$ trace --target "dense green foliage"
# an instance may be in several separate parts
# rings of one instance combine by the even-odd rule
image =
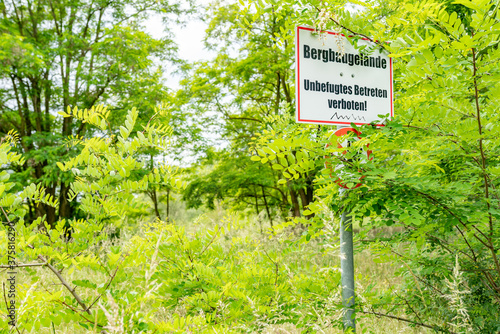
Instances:
[[[497,315],[500,298],[499,225],[499,146],[498,135],[499,57],[498,38],[499,34],[498,5],[488,1],[457,1],[453,7],[426,0],[422,2],[386,3],[353,16],[351,12],[335,8],[317,8],[333,27],[352,35],[353,44],[357,37],[368,36],[394,58],[397,117],[383,128],[361,127],[363,138],[353,144],[349,154],[345,156],[333,155],[331,159],[351,166],[338,171],[326,169],[322,177],[315,180],[319,187],[317,194],[328,201],[333,201],[332,208],[336,211],[350,210],[354,218],[362,221],[364,230],[391,226],[401,227],[402,232],[387,239],[378,239],[370,247],[383,258],[390,254],[398,255],[397,260],[405,264],[400,274],[406,279],[401,294],[392,294],[383,302],[377,302],[377,308],[391,313],[393,304],[403,304],[411,320],[421,323],[424,319],[436,329],[493,333],[500,328]],[[319,165],[322,161],[304,155],[294,163],[278,158],[314,151],[316,157],[327,156],[339,149],[322,149],[332,139],[328,130],[318,142],[295,139],[297,135],[291,135],[287,141],[282,141],[290,132],[279,125],[270,128],[257,142],[260,157],[280,164],[286,178],[290,179]],[[352,188],[363,175],[364,186],[349,191],[347,197],[336,196],[338,185],[333,181],[338,177]],[[360,149],[365,150],[368,144],[373,153],[374,160],[369,160],[363,155],[358,159],[351,159]],[[322,220],[311,223],[310,233],[321,228]],[[452,277],[453,267],[460,268],[464,276]],[[311,206],[312,212],[321,212],[321,206]],[[366,311],[368,305],[360,305],[360,311]]]
[[[11,327],[2,305],[0,327],[24,332],[111,333],[259,332],[288,329],[308,333],[342,330],[336,217],[348,210],[354,220],[356,252],[378,263],[357,273],[357,317],[363,321],[375,315],[438,333],[497,333],[500,329],[500,145],[499,106],[500,86],[500,20],[497,2],[488,0],[424,1],[280,1],[265,0],[236,3],[216,2],[207,13],[207,46],[218,53],[214,59],[183,66],[185,77],[178,92],[170,94],[163,84],[161,62],[171,55],[171,41],[151,39],[140,26],[153,13],[180,13],[180,8],[161,1],[93,2],[1,2],[0,101],[0,215],[5,227],[0,231],[2,268],[9,269],[9,252],[14,246],[17,264],[17,327]],[[355,46],[358,38],[367,38],[394,58],[395,119],[380,115],[385,127],[360,126],[361,139],[334,137],[332,127],[298,124],[294,122],[293,29],[298,23],[343,32]],[[190,207],[200,208],[205,214],[190,222],[171,221],[168,202],[182,200]],[[167,163],[164,156],[190,148],[198,157],[197,162],[184,170]],[[350,149],[336,147],[338,140],[351,140]],[[339,195],[338,178],[351,189]],[[160,212],[162,197],[167,203],[167,216]],[[383,279],[375,268],[391,268]],[[263,230],[262,221],[268,221],[270,229]],[[361,325],[362,332],[376,329]]]
[[[193,65],[193,69],[184,81],[180,96],[188,95],[190,104],[199,110],[201,114],[214,116],[217,127],[217,134],[230,144],[223,154],[214,155],[208,154],[201,161],[200,173],[208,176],[194,180],[188,188],[185,198],[194,204],[203,202],[203,196],[209,202],[216,198],[234,203],[233,198],[237,198],[236,208],[247,206],[252,211],[259,212],[264,209],[271,223],[274,215],[285,217],[290,213],[298,218],[313,198],[312,175],[306,175],[285,185],[278,183],[279,175],[271,164],[263,165],[249,160],[249,145],[255,133],[259,133],[272,121],[272,117],[281,114],[283,104],[294,104],[293,71],[293,61],[294,43],[288,39],[276,39],[277,33],[285,27],[285,18],[271,11],[265,12],[257,17],[249,13],[242,13],[240,5],[220,3],[213,6],[207,14],[209,24],[206,40],[208,47],[217,51],[217,58]],[[244,21],[253,21],[252,26],[241,26]],[[212,179],[220,179],[224,178],[220,185]],[[293,9],[286,9],[291,13]]]
[[[141,118],[147,121],[157,103],[167,99],[167,90],[162,78],[166,60],[173,58],[173,44],[169,38],[158,40],[145,33],[143,23],[154,13],[163,13],[166,22],[172,20],[165,14],[180,14],[179,5],[163,1],[81,1],[77,0],[51,1],[1,1],[0,6],[2,13],[0,17],[0,81],[2,85],[0,92],[0,134],[15,129],[20,136],[18,151],[24,153],[25,163],[16,167],[14,176],[22,187],[34,182],[45,186],[47,193],[59,197],[58,207],[28,202],[29,210],[27,219],[31,221],[44,215],[51,226],[60,218],[71,218],[78,214],[78,205],[68,202],[69,183],[74,179],[71,174],[61,172],[56,166],[57,161],[75,156],[76,152],[63,146],[67,136],[93,136],[93,130],[77,119],[54,117],[58,111],[77,106],[82,109],[91,108],[103,103],[116,110],[112,117],[119,122],[123,121],[124,114],[132,105],[145,111]]]

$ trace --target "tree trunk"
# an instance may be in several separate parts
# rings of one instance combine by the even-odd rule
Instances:
[[[260,212],[259,210],[258,199],[257,193],[255,189],[255,188],[254,186],[254,191],[255,203],[256,215],[258,216]]]
[[[46,204],[42,203],[38,203],[35,208],[35,213],[37,218],[45,216],[47,222],[51,228],[53,228],[57,219],[56,208]],[[47,166],[47,161],[41,162],[34,162],[34,167],[35,175],[36,179],[40,180],[44,176],[45,172],[44,172],[43,168]],[[54,196],[55,194],[55,185],[51,185],[50,187],[45,187],[45,193]]]
[[[69,185],[63,182],[61,182],[60,192],[59,199],[59,219],[64,218],[66,219],[71,217],[72,215],[72,209],[70,203],[68,199],[68,194],[70,189]]]
[[[156,217],[161,220],[161,218],[158,207],[158,202],[156,189],[153,189],[151,192],[151,197],[153,201],[154,205],[154,209]]]
[[[166,205],[167,206],[166,211],[166,217],[167,221],[169,221],[170,215],[170,188],[167,188],[167,192]]]
[[[41,203],[40,203],[36,206],[35,210],[36,214],[36,218],[45,216],[46,217],[46,221],[51,228],[55,227],[55,223],[57,219],[56,212],[56,208],[52,207],[52,206]]]
[[[303,210],[304,209],[306,209],[306,208],[309,203],[307,199],[307,198],[306,194],[303,188],[299,189],[298,191],[301,201]]]
[[[270,223],[270,226],[273,227],[273,221],[271,216],[269,207],[267,201],[265,193],[264,188],[265,187],[261,186],[262,193],[264,201],[265,206]]]
[[[292,183],[289,181],[288,180],[288,185],[291,199],[292,205],[292,213],[293,217],[299,217],[301,216],[300,212],[300,208],[298,198],[297,193],[292,187]]]
[[[311,197],[312,191],[309,190],[309,189],[304,190],[302,187],[299,191],[300,199],[301,197],[302,207],[304,211],[307,207],[312,201],[312,195]],[[315,216],[313,214],[305,216],[308,220],[309,219]]]

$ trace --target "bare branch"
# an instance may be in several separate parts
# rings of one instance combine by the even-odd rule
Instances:
[[[453,334],[458,334],[454,332],[449,330],[446,330],[436,326],[429,325],[419,322],[396,316],[372,311],[358,311],[361,313],[366,314],[375,315],[379,317],[385,317],[413,324],[419,326],[435,330],[435,331]]]
[[[45,263],[31,263],[29,264],[23,264],[9,265],[0,265],[0,268],[5,269],[13,267],[31,267],[44,266],[47,264]]]

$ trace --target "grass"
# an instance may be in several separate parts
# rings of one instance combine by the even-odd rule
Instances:
[[[339,254],[335,235],[329,235],[321,240],[317,240],[300,246],[298,251],[292,253],[282,265],[294,263],[309,270],[313,268],[336,271],[339,267]],[[375,289],[387,290],[398,286],[401,280],[395,273],[395,267],[389,263],[375,263],[373,254],[367,250],[363,250],[355,255],[355,266],[358,291],[362,291],[371,283]],[[36,267],[28,270],[19,270],[18,278],[20,294],[27,300],[38,293],[62,291],[62,296],[72,297],[68,291],[61,286],[54,274],[46,268]],[[279,251],[280,245],[276,238],[269,238],[269,235],[261,233],[261,225],[258,221],[259,217],[243,218],[232,217],[240,228],[234,230],[222,239],[222,246],[229,249],[231,239],[236,238],[259,241],[269,250]],[[385,317],[378,317],[374,315],[359,315],[357,320],[358,332],[367,333],[427,333],[426,329],[410,327],[407,323]],[[228,213],[219,205],[214,211],[204,213],[192,222],[180,219],[179,224],[183,225],[190,234],[217,225]],[[75,321],[56,325],[41,326],[39,329],[33,328],[22,333],[66,333],[70,334],[99,333],[98,329],[84,329]],[[98,284],[106,283],[106,275],[96,271],[84,268],[69,274],[63,270],[63,274],[68,282],[85,279]],[[311,312],[323,312],[322,323],[314,327],[317,333],[341,333],[341,331],[328,325],[332,318],[341,318],[341,313],[329,314],[321,310],[311,310]],[[154,310],[144,304],[144,312],[154,311],[153,320],[158,321],[166,321],[171,318],[173,314],[183,315],[184,310],[180,307],[174,310],[163,307]],[[290,324],[270,325],[263,326],[262,333],[300,333],[301,329]],[[58,308],[55,301],[37,301],[39,317],[50,317],[50,312],[57,312]],[[132,235],[124,229],[122,238],[113,246],[128,247],[133,234],[142,233],[135,228]],[[79,289],[78,292],[84,300],[92,300],[98,294],[92,289]],[[325,296],[339,300],[338,292],[325,291]],[[100,252],[107,253],[112,245],[110,241],[101,246]],[[7,278],[5,270],[0,273],[0,278],[4,283]],[[123,286],[133,289],[132,283],[122,282]],[[113,314],[113,309],[108,304],[108,313]],[[107,307],[98,303],[96,307]],[[290,272],[290,278],[296,273]],[[133,268],[129,274],[134,275]]]

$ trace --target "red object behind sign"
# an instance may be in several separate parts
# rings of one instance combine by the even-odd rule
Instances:
[[[354,132],[358,138],[359,139],[361,139],[360,135],[361,133],[357,130],[353,128],[349,128],[345,127],[347,128],[342,128],[337,130],[334,134],[338,137],[344,136],[345,135],[349,132]],[[339,178],[335,182],[340,186],[346,189],[355,189],[361,186],[362,184],[363,183],[358,183],[357,185],[352,188],[347,187]],[[330,169],[332,169],[331,165],[326,159],[325,161],[325,168]],[[369,160],[373,160],[373,156],[371,159],[370,156],[372,152],[371,150],[367,150],[367,156]],[[338,148],[343,148],[343,147],[340,143],[336,143]],[[343,150],[342,154],[346,155],[347,151],[344,151]],[[358,180],[362,180],[365,176],[363,176]],[[330,146],[332,144],[327,144],[326,147]],[[325,159],[329,158],[325,156]]]

